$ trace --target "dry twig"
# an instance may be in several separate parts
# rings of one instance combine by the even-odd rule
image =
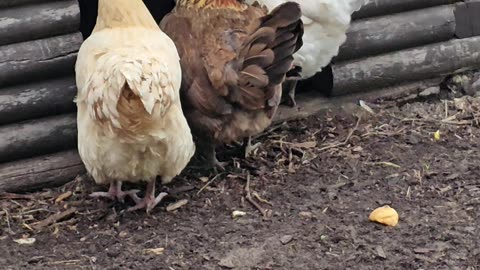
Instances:
[[[357,120],[355,127],[351,130],[346,138],[343,142],[338,143],[328,146],[323,147],[318,149],[318,151],[323,151],[328,150],[334,148],[340,147],[345,145],[348,144],[348,143],[350,139],[353,135],[353,134],[358,128],[359,124],[361,120],[360,116]]]
[[[247,182],[245,187],[245,191],[246,193],[245,197],[255,208],[261,212],[264,217],[268,217],[267,216],[268,211],[262,208],[255,200],[252,196],[252,193],[250,189],[250,175],[251,174],[247,173]],[[259,198],[259,196],[258,194],[253,196]]]
[[[204,190],[214,182],[217,178],[223,174],[224,173],[220,173],[216,175],[213,178],[203,186],[200,189],[196,194],[197,196]]]
[[[59,213],[52,215],[47,218],[43,220],[30,225],[33,229],[37,230],[41,230],[43,228],[53,224],[66,218],[74,214],[78,210],[74,207]]]

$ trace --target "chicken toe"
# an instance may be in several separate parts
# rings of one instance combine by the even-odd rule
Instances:
[[[115,181],[110,184],[110,187],[108,192],[94,192],[90,194],[90,197],[98,198],[105,197],[103,198],[108,198],[112,200],[116,199],[122,203],[123,203],[126,196],[129,196],[135,201],[139,200],[136,194],[140,191],[136,190],[122,191],[121,186],[122,188],[122,182],[120,181]]]
[[[168,195],[167,193],[163,192],[161,193],[157,196],[155,196],[155,184],[155,180],[151,182],[148,182],[145,197],[136,201],[136,205],[127,209],[128,212],[135,211],[141,209],[146,209],[147,214],[148,213],[157,205],[161,202],[164,197]]]

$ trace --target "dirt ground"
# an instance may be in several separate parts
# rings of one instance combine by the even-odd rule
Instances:
[[[63,187],[25,195],[4,194],[0,204],[0,269],[268,269],[480,269],[480,118],[480,98],[463,98],[455,100],[405,104],[401,108],[371,104],[374,115],[359,106],[348,106],[300,121],[275,126],[254,141],[262,144],[251,157],[244,159],[238,146],[225,148],[220,157],[231,161],[227,172],[216,176],[198,172],[187,171],[170,186],[159,188],[170,192],[169,198],[149,215],[143,212],[126,213],[125,209],[133,202],[123,204],[87,198],[87,193],[104,188],[94,185],[91,180],[79,178]],[[388,227],[368,221],[369,212],[382,205],[390,205],[398,211],[401,219],[396,227]],[[249,193],[264,211],[264,215],[246,199],[246,183],[250,178]],[[174,211],[166,211],[167,205],[186,199],[187,203]],[[35,238],[34,244],[20,244],[14,241],[23,238]],[[244,212],[244,216],[232,218],[232,211]],[[441,133],[438,141],[433,136],[438,129]]]

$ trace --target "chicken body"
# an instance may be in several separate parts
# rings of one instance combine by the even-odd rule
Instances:
[[[285,78],[285,74],[292,68],[293,53],[301,47],[302,24],[300,20],[301,13],[298,4],[289,3],[274,10],[268,15],[263,9],[246,5],[233,0],[178,0],[176,8],[162,20],[161,27],[176,43],[181,59],[183,78],[181,90],[182,104],[188,122],[197,141],[197,149],[206,159],[208,168],[214,165],[222,168],[215,155],[215,144],[228,143],[259,133],[269,126],[281,99],[281,85]]]
[[[195,151],[192,136],[181,107],[179,93],[181,82],[181,70],[178,53],[172,40],[160,30],[141,0],[100,0],[97,23],[92,34],[81,46],[76,64],[77,98],[78,150],[87,170],[98,184],[111,184],[110,191],[106,193],[95,193],[94,195],[122,198],[126,195],[121,189],[121,182],[125,181],[134,182],[147,181],[147,194],[142,202],[132,193],[127,193],[137,201],[137,206],[131,209],[146,208],[148,212],[158,203],[165,194],[154,197],[156,176],[161,176],[163,183],[168,183],[185,168]]]
[[[256,2],[266,6],[270,10],[288,1],[292,1],[296,2],[301,6],[302,12],[302,19],[304,26],[303,46],[294,56],[294,65],[302,68],[300,74],[302,79],[307,79],[313,76],[320,71],[331,62],[332,58],[338,54],[340,46],[346,41],[346,33],[351,21],[351,14],[359,9],[370,0],[246,0],[247,3],[252,4]],[[290,94],[292,100],[294,93]],[[294,91],[294,88],[288,90]]]

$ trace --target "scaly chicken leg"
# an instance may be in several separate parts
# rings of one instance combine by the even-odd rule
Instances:
[[[282,88],[283,86],[283,94],[288,94],[288,96],[286,96],[283,98],[282,99],[286,100],[286,104],[291,107],[296,107],[295,92],[298,80],[294,79],[290,79],[292,80],[287,80],[283,83]]]
[[[292,107],[296,107],[295,95],[297,86],[298,80],[301,80],[301,76],[300,74],[302,70],[303,69],[299,66],[292,65],[292,69],[286,74],[286,78],[282,86],[282,101],[283,101],[287,100],[286,104]]]
[[[206,169],[208,170],[213,169],[218,174],[218,170],[225,171],[225,168],[228,164],[228,162],[220,162],[216,157],[215,143],[211,138],[207,138],[203,137],[201,138],[197,137],[195,138],[196,144],[196,154],[195,154],[197,162],[204,162],[204,164],[191,166],[191,168],[198,169]]]
[[[146,189],[145,196],[142,200],[138,197],[137,196],[134,200],[136,201],[136,205],[127,209],[128,213],[129,212],[145,208],[147,213],[148,213],[160,202],[161,202],[164,197],[168,195],[167,193],[163,192],[159,194],[159,195],[155,197],[155,188],[156,180],[152,181],[147,183],[147,187]]]
[[[212,167],[216,174],[217,172],[218,174],[218,170],[223,171],[225,171],[225,168],[228,164],[228,162],[221,162],[217,159],[216,155],[215,144],[208,144],[208,145],[201,147],[202,151],[201,154],[205,160],[205,165],[203,166],[209,169],[212,169]]]
[[[129,196],[133,199],[135,200],[137,198],[136,194],[140,190],[136,190],[122,191],[122,182],[120,181],[115,181],[110,184],[109,191],[107,192],[94,192],[90,194],[90,196],[96,198],[105,197],[113,200],[117,199],[119,201],[123,203],[124,201],[125,196]]]

